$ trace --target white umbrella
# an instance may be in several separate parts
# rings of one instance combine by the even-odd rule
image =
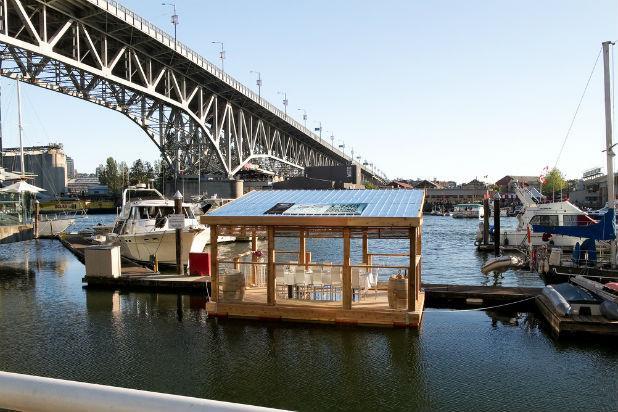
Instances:
[[[40,188],[36,186],[30,184],[22,180],[22,181],[17,182],[6,187],[0,189],[0,192],[13,193],[23,193],[28,192],[33,193],[37,193],[45,191],[45,189]]]

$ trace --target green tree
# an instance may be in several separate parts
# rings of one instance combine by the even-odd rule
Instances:
[[[112,157],[108,157],[104,165],[99,165],[99,179],[100,183],[108,186],[109,190],[113,193],[118,193],[122,186],[122,182],[120,178],[119,171],[119,167],[117,162]]]
[[[147,183],[146,172],[144,162],[140,159],[136,159],[133,163],[129,171],[129,181],[131,185],[142,183]]]
[[[543,193],[547,195],[551,195],[556,192],[559,192],[567,187],[567,182],[562,174],[558,168],[554,168],[546,175],[545,180],[543,184]]]

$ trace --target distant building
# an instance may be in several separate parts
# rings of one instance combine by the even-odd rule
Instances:
[[[596,175],[590,178],[585,176],[574,185],[569,194],[569,200],[573,203],[580,207],[588,208],[599,209],[605,206],[608,198],[607,189],[607,175]],[[618,185],[618,175],[615,175],[615,185]]]
[[[495,184],[499,189],[501,194],[511,193],[515,193],[515,188],[517,184],[524,184],[525,186],[532,187],[539,189],[540,184],[539,180],[539,176],[525,176],[507,175],[495,182]]]
[[[404,181],[400,181],[394,180],[387,184],[387,187],[397,189],[412,189],[413,187],[412,185]]]
[[[418,189],[442,189],[443,187],[435,181],[422,180],[413,185],[413,188]]]
[[[76,177],[76,171],[74,165],[74,160],[70,157],[67,156],[66,158],[67,170],[67,177],[68,179],[72,179]]]
[[[100,184],[98,177],[90,175],[82,175],[68,181],[67,185],[69,194],[77,196],[104,196],[109,194],[109,189],[107,185]]]
[[[24,147],[24,157],[25,173],[29,175],[35,175],[32,184],[46,190],[46,193],[52,196],[65,194],[67,190],[67,158],[64,152],[61,144],[50,144],[45,146]],[[2,166],[8,171],[16,172],[21,174],[20,148],[5,148],[2,152]]]

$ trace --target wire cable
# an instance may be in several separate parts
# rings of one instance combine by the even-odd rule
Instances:
[[[504,304],[497,305],[486,307],[477,308],[469,309],[450,309],[442,310],[438,309],[434,310],[430,309],[431,310],[424,309],[423,312],[426,313],[461,313],[466,312],[481,311],[498,308],[514,305],[531,300],[535,299],[537,297],[536,296],[525,298],[524,299],[517,301]]]
[[[602,50],[600,50],[595,60],[595,62],[588,78],[587,82],[576,109],[566,134],[559,152],[555,163],[554,168],[556,168],[564,148],[570,134],[579,111],[582,103],[587,91],[593,75],[597,66]]]

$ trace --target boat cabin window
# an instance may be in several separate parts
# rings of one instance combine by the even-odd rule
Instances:
[[[536,225],[551,226],[558,226],[559,222],[558,215],[536,215],[530,220],[530,224]]]
[[[174,213],[174,206],[141,206],[139,207],[133,207],[131,210],[130,219],[139,219],[143,220],[154,219],[162,218]],[[190,219],[194,219],[194,215],[192,211],[189,207],[183,207],[183,211],[185,218]]]

